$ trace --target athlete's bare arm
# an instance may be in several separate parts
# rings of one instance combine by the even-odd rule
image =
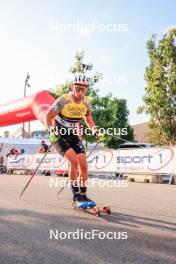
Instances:
[[[50,131],[50,127],[54,125],[54,120],[57,115],[57,111],[56,113],[53,109],[50,109],[47,114],[45,120],[45,124],[46,128]]]
[[[45,125],[50,132],[50,127],[54,125],[54,120],[55,118],[62,108],[64,106],[65,102],[64,98],[62,96],[57,99],[55,101],[50,108],[46,116],[45,123]]]
[[[84,120],[86,124],[92,131],[92,133],[95,133],[97,129],[96,130],[96,126],[93,119],[91,114],[87,115],[84,117]]]

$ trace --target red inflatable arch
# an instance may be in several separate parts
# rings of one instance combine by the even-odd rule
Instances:
[[[3,105],[0,105],[0,126],[6,126],[27,122],[32,121],[37,119],[41,121],[44,125],[44,118],[48,109],[55,100],[53,96],[51,95],[49,91],[45,90],[44,90],[37,93],[27,97],[17,100],[11,102]]]

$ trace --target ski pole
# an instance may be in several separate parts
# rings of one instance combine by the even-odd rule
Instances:
[[[86,157],[88,159],[94,151],[99,143],[101,142],[99,141],[97,141],[95,145]]]
[[[33,178],[36,174],[40,166],[47,155],[51,148],[53,143],[51,143],[47,151],[42,158],[40,162],[32,174],[31,177],[23,189],[19,197],[19,199],[20,199],[29,185]]]

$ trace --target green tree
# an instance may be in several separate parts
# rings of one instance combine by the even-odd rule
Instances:
[[[93,118],[97,126],[106,129],[111,128],[115,128],[119,129],[120,128],[127,127],[128,135],[124,136],[118,135],[114,137],[108,136],[105,137],[103,142],[105,146],[115,148],[121,143],[124,142],[123,138],[127,140],[133,140],[133,131],[128,124],[128,113],[126,103],[126,101],[122,99],[113,98],[111,94],[109,94],[103,97],[99,96],[99,90],[95,87],[98,82],[102,79],[102,74],[95,72],[91,77],[91,82],[90,86],[87,91],[87,96],[91,97],[93,112]],[[70,73],[74,74],[78,74],[82,73],[87,74],[92,70],[93,66],[92,64],[83,64],[84,51],[79,53],[76,53],[75,58],[74,65],[70,69]],[[57,88],[51,90],[53,96],[57,97],[67,92],[71,89],[72,82],[66,80],[66,83],[56,87]],[[95,142],[95,137],[93,136],[85,135],[84,138],[87,142]],[[84,121],[80,121],[84,128],[86,128],[86,125]],[[88,66],[90,67],[83,67]],[[121,137],[122,139],[118,138]]]
[[[113,127],[117,129],[116,130],[117,135],[114,137],[108,137],[107,140],[106,145],[111,148],[115,148],[116,149],[119,145],[128,141],[133,141],[134,139],[134,132],[133,128],[129,125],[128,118],[129,112],[127,108],[127,103],[125,99],[121,99],[115,98],[113,99],[115,115],[114,120]],[[123,130],[124,128],[124,132]]]
[[[74,76],[77,72],[77,74],[83,73],[81,74],[85,74],[89,71],[92,70],[93,65],[89,63],[88,65],[84,64],[83,62],[84,52],[82,51],[83,52],[78,52],[75,54],[74,61],[74,65],[70,68],[69,72]],[[93,88],[98,81],[102,79],[102,74],[95,72],[91,78],[91,84],[89,88],[87,93],[88,95],[96,100],[98,92],[98,89]],[[65,84],[58,85],[55,89],[50,89],[51,92],[54,97],[56,98],[61,95],[68,92],[71,88],[72,84],[72,81],[68,80],[66,80]],[[83,66],[89,66],[88,69],[85,69],[87,68]]]
[[[138,109],[138,113],[147,113],[150,117],[149,127],[152,129],[152,138],[154,143],[161,144],[176,144],[176,27],[175,29],[171,29],[165,34],[161,40],[157,41],[157,35],[153,35],[151,39],[147,43],[147,47],[150,64],[145,71],[145,79],[147,83],[145,90],[145,94],[143,98],[144,105]]]
[[[114,98],[113,99],[112,94],[109,94],[103,97],[99,97],[94,108],[93,114],[93,118],[95,122],[98,127],[103,128],[107,131],[109,127],[113,129],[113,131],[112,135],[109,135],[105,136],[104,143],[105,147],[112,148],[116,149],[119,145],[120,144],[125,142],[134,140],[134,135],[133,130],[128,123],[128,115],[129,113],[127,109],[126,100],[122,99]],[[124,132],[123,129],[127,129]]]

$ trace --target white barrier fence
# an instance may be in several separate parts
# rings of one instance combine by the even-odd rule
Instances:
[[[176,147],[164,147],[162,148],[124,149],[112,150],[108,149],[95,151],[88,159],[88,164],[89,172],[98,172],[102,171],[107,172],[132,173],[148,173],[150,174],[157,173],[176,174]],[[40,162],[44,154],[31,154],[29,155],[20,155],[16,157],[9,157],[7,163],[7,169],[35,169]],[[68,170],[68,162],[58,154],[48,154],[41,165],[40,169],[53,170]]]

